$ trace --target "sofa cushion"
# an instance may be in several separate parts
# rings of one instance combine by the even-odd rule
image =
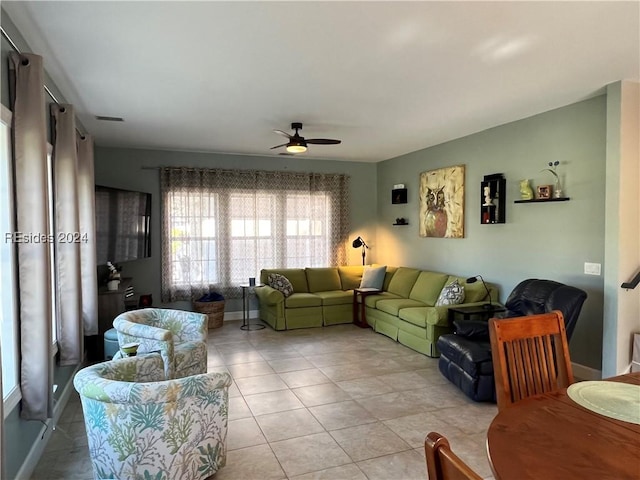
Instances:
[[[318,292],[314,294],[322,299],[322,306],[333,305],[352,304],[353,300],[353,291],[333,290],[334,291]]]
[[[321,306],[323,300],[318,296],[311,293],[295,293],[285,299],[285,308],[295,308],[308,307]]]
[[[384,292],[377,293],[373,295],[367,295],[365,298],[365,305],[371,308],[375,308],[378,301],[386,299],[398,299],[403,297],[387,292],[383,291]],[[359,302],[361,297],[358,297]]]
[[[361,280],[363,272],[364,267],[360,266],[341,266],[337,268],[340,277],[342,290],[351,290],[359,287]]]
[[[421,271],[418,276],[408,296],[410,298],[421,302],[429,306],[434,306],[443,287],[447,281],[448,275],[443,273],[427,271]]]
[[[446,307],[423,307],[410,307],[401,309],[398,314],[399,318],[407,322],[425,329],[429,325],[433,325],[448,326],[447,310]]]
[[[359,288],[373,288],[381,290],[383,286],[386,272],[386,266],[372,267],[366,266],[363,271],[362,279]]]
[[[420,273],[420,270],[403,267],[399,267],[393,275],[387,289],[391,293],[398,295],[404,298],[409,298],[409,295]],[[442,284],[438,290],[439,293]]]
[[[290,268],[292,269],[263,269],[261,272],[261,283],[268,284],[268,274],[275,273],[285,276],[291,283],[295,293],[308,293],[309,291],[305,269]]]
[[[294,291],[293,287],[291,283],[285,276],[276,273],[272,273],[268,275],[268,285],[276,290],[280,291],[283,294],[285,298],[290,296]]]
[[[387,266],[386,271],[384,283],[382,288],[384,291],[388,291],[388,288],[391,281],[395,273],[398,269],[398,267]],[[373,266],[377,266],[379,265],[375,265]]]
[[[465,291],[464,286],[459,283],[457,279],[452,282],[444,286],[441,291],[437,301],[436,302],[436,306],[449,305],[457,305],[463,303],[465,299]]]
[[[342,288],[339,274],[336,267],[331,267],[327,268],[305,268],[309,290],[310,293],[336,290],[340,290]]]
[[[381,311],[388,313],[392,315],[397,316],[400,309],[411,307],[422,307],[425,305],[418,301],[410,299],[402,298],[396,299],[384,299],[377,302],[375,308]]]

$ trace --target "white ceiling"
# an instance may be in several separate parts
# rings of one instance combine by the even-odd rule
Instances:
[[[304,137],[340,138],[344,142],[337,146],[311,145],[306,157],[371,162],[380,161],[588,98],[610,83],[622,79],[640,81],[639,1],[627,2],[104,2],[90,1],[1,2],[3,7],[35,52],[44,56],[46,69],[99,145],[265,155],[278,155],[270,147],[287,141],[272,129],[288,130],[292,121],[304,122]],[[124,117],[125,123],[97,122],[95,115]]]

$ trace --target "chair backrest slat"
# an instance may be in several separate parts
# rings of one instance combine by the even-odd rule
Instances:
[[[555,310],[549,313],[504,319],[491,319],[489,325],[498,407],[502,409],[516,402],[531,396],[557,390],[565,387],[574,382],[562,312]]]

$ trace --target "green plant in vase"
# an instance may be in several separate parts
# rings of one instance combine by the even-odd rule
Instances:
[[[554,198],[562,198],[562,189],[559,176],[556,170],[557,166],[561,163],[558,161],[553,162],[549,162],[548,165],[550,167],[540,171],[547,171],[551,173],[555,178],[555,182],[553,194]]]

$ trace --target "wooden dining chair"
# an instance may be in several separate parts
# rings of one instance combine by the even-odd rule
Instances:
[[[496,395],[499,411],[514,403],[531,396],[565,388],[574,382],[563,316],[559,309],[548,313],[512,318],[501,319],[493,318],[489,320],[489,329],[496,388]]]
[[[442,435],[436,432],[430,432],[425,439],[425,451],[427,467],[428,480],[482,480],[482,477],[475,472],[457,456],[452,452],[448,440]]]

